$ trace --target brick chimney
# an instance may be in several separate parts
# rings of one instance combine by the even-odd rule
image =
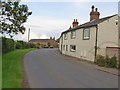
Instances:
[[[71,27],[71,25],[69,28],[70,31]]]
[[[100,13],[99,14],[98,9],[93,6],[91,7],[92,11],[90,13],[90,21],[99,19]],[[95,10],[94,11],[94,9],[95,9]]]
[[[52,37],[50,37],[50,40],[52,40]]]
[[[74,19],[73,23],[71,24],[73,24],[73,28],[76,28],[77,27],[79,23],[78,23],[77,19]]]
[[[55,40],[55,37],[53,37],[53,40]]]

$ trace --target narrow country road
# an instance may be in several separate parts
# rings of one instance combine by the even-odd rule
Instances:
[[[100,71],[96,69],[90,65],[84,64],[79,62],[75,62],[73,58],[62,55],[59,53],[58,49],[40,49],[27,53],[24,59],[24,65],[30,88],[118,88],[118,76],[113,75],[105,72]]]

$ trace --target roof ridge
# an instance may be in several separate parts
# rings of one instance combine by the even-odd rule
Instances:
[[[86,27],[95,26],[100,23],[108,19],[117,15],[119,14],[115,14],[113,15],[101,18],[97,20],[90,21],[82,24],[75,28],[72,28],[65,31],[62,33],[68,32],[72,30],[76,30],[77,29]]]
[[[47,40],[45,39],[30,39],[33,40]]]
[[[99,19],[97,20],[89,21],[80,25],[78,26],[80,26],[87,23],[97,21],[104,19],[113,17],[114,16],[118,15],[119,14],[115,14],[113,15],[107,16]]]
[[[109,16],[108,16],[98,19],[100,20],[101,19],[110,18],[119,14],[114,14]]]

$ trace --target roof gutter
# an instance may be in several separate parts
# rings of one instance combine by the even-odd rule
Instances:
[[[60,37],[61,39],[61,37],[64,33],[71,32],[71,31],[83,28],[95,27],[94,26],[96,27],[97,24],[93,25],[87,26],[76,27],[78,28],[73,28],[69,30],[65,31],[61,33]]]

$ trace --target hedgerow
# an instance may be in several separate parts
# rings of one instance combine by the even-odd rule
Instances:
[[[12,51],[16,49],[24,49],[31,48],[35,48],[35,45],[32,43],[27,42],[18,40],[16,41],[12,39],[3,37],[1,37],[2,39],[2,53],[6,53]]]

